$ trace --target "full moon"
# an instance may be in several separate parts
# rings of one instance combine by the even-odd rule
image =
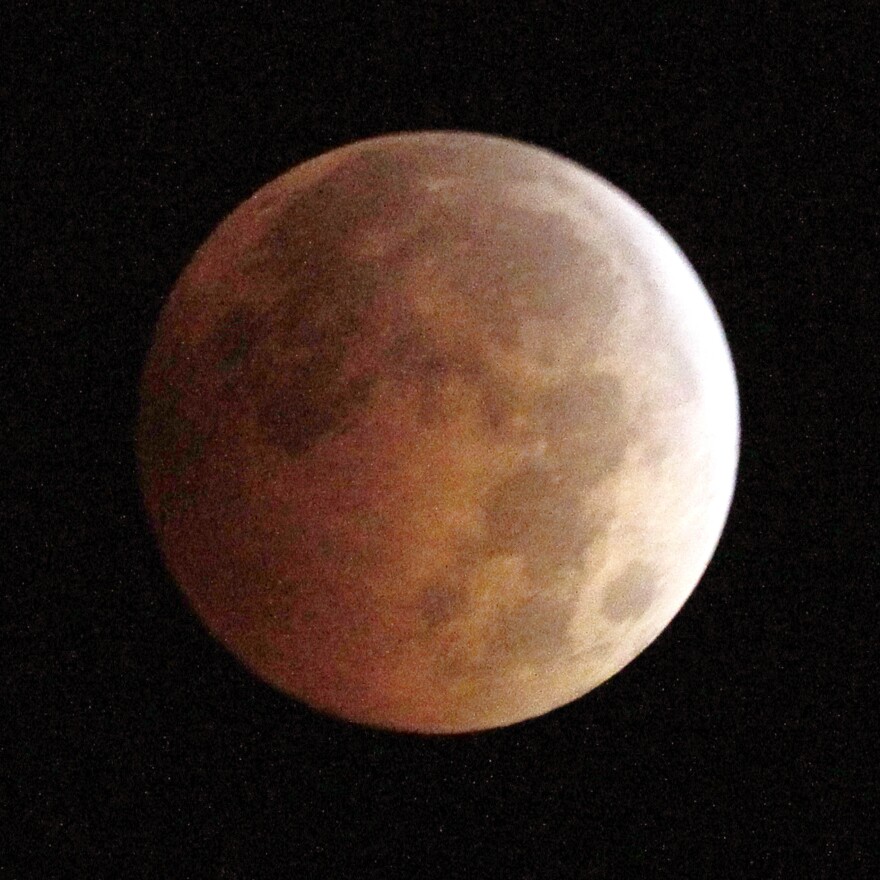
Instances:
[[[625,666],[660,634],[689,597],[715,551],[733,494],[739,447],[738,397],[732,361],[719,319],[694,269],[664,230],[630,198],[595,174],[547,150],[499,137],[458,132],[424,132],[377,137],[345,146],[299,165],[262,188],[221,223],[186,267],[164,306],[142,378],[137,444],[142,492],[167,568],[211,633],[261,679],[322,712],[376,727],[433,734],[501,727],[545,713],[587,693]]]

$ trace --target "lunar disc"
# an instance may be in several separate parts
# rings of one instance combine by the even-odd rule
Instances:
[[[586,694],[626,665],[664,629],[691,593],[716,549],[733,493],[739,444],[737,391],[732,361],[717,314],[692,267],[666,232],[627,196],[598,176],[545,149],[497,137],[457,132],[426,132],[379,137],[342,147],[299,165],[262,188],[226,218],[193,257],[164,306],[143,374],[137,447],[143,496],[169,570],[209,630],[257,676],[321,711],[373,726],[424,732],[457,732],[499,727],[544,713]]]

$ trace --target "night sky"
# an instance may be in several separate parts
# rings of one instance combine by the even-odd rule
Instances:
[[[762,12],[688,14],[668,2],[643,19],[621,4],[508,4],[478,15],[470,5],[365,3],[346,15],[325,4],[265,4],[260,12],[180,13],[174,4],[128,4],[124,14],[84,2],[62,15],[22,2],[5,5],[0,26],[7,47],[2,84],[3,304],[2,393],[4,562],[0,642],[9,652],[0,677],[0,877],[248,878],[257,877],[855,878],[876,876],[875,666],[868,659],[877,617],[870,412],[876,409],[876,344],[869,327],[877,286],[876,88],[867,77],[877,23],[870,4],[765,4]],[[443,738],[380,732],[321,717],[254,678],[206,634],[166,573],[139,497],[133,446],[139,376],[163,300],[194,251],[223,217],[257,188],[303,159],[371,134],[430,128],[466,129],[513,137],[547,147],[588,166],[630,194],[670,232],[702,277],[727,331],[741,393],[742,449],[736,496],[717,553],[695,593],[663,635],[626,669],[585,698],[539,719],[489,733]]]

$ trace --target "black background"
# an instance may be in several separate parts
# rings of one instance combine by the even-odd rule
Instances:
[[[684,11],[685,4],[657,3],[647,17],[623,4],[464,5],[413,3],[401,8],[364,2],[345,14],[323,4],[219,5],[207,16],[166,3],[128,4],[124,14],[82,2],[62,11],[22,4],[4,6],[2,202],[6,211],[2,369],[5,503],[4,646],[12,650],[3,667],[1,876],[17,877],[723,877],[869,877],[873,873],[876,715],[868,651],[876,626],[868,420],[876,404],[869,295],[876,291],[875,87],[867,78],[877,26],[869,4],[754,4],[754,11]],[[586,698],[539,719],[485,734],[435,738],[377,732],[319,716],[253,679],[205,633],[166,575],[138,497],[132,441],[140,371],[161,303],[190,256],[223,216],[255,189],[299,161],[363,136],[421,128],[468,128],[532,141],[584,163],[627,191],[670,231],[705,281],[725,326],[740,382],[743,436],[738,491],[716,556],[692,598],[663,635],[630,666]]]

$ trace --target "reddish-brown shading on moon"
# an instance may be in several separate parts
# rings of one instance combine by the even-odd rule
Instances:
[[[339,149],[293,169],[244,202],[200,248],[168,299],[144,373],[138,447],[143,492],[170,570],[209,629],[257,675],[321,710],[360,722],[406,730],[452,732],[501,726],[546,712],[587,692],[621,668],[658,635],[686,600],[715,550],[732,495],[738,448],[738,410],[733,370],[721,327],[698,278],[668,236],[627,197],[594,175],[548,152],[516,142],[460,132],[381,137]]]

